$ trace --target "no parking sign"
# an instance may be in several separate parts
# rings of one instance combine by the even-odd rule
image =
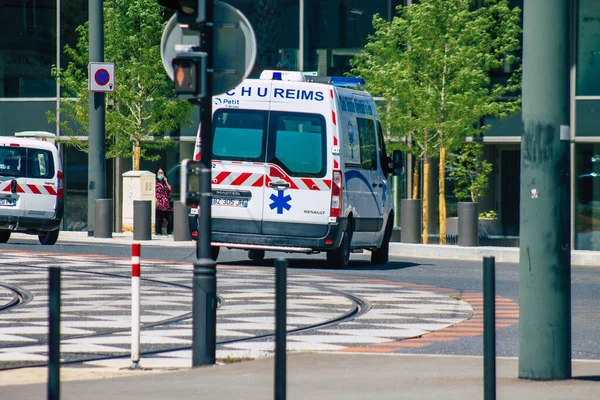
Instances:
[[[114,63],[109,63],[91,62],[88,67],[88,80],[89,84],[88,87],[90,91],[97,92],[110,92],[114,91]]]

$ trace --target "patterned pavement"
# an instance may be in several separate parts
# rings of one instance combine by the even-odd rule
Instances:
[[[288,273],[287,330],[325,322],[346,313],[353,308],[353,302],[338,292],[350,293],[367,301],[371,308],[366,313],[351,321],[306,332],[288,334],[287,351],[395,352],[407,347],[423,347],[440,340],[455,340],[462,336],[481,335],[480,312],[480,294],[465,294],[469,303],[457,298],[455,293],[435,287],[377,280],[342,277],[330,271],[309,273],[289,269]],[[47,362],[47,267],[62,265],[61,355],[65,361],[120,355],[126,357],[130,351],[131,301],[130,260],[91,255],[79,256],[44,253],[29,254],[24,252],[6,251],[0,262],[0,283],[25,290],[29,295],[29,303],[0,313],[0,369]],[[150,356],[142,356],[141,365],[145,367],[190,367],[191,361],[191,338],[191,292],[192,266],[188,264],[142,260],[141,311],[141,351],[174,350]],[[274,269],[266,267],[244,267],[218,266],[218,294],[223,302],[217,312],[217,343],[272,333],[274,329]],[[274,343],[272,337],[262,339],[217,345],[217,358],[253,358],[272,354]],[[128,358],[85,362],[86,366],[124,367],[129,365]],[[507,302],[506,320],[508,324],[516,323],[515,308]]]

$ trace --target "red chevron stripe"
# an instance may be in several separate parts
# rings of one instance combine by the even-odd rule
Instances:
[[[230,183],[234,186],[239,186],[243,184],[252,174],[250,173],[242,173]]]
[[[41,192],[37,186],[32,184],[27,184],[27,186],[31,191],[32,193],[37,194],[41,194]]]
[[[219,184],[223,182],[231,173],[232,172],[222,171],[224,172],[220,172],[213,180],[212,183],[217,184]]]

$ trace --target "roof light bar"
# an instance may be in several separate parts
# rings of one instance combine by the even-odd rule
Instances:
[[[347,77],[333,76],[306,76],[306,80],[309,82],[321,83],[330,84],[334,86],[353,87],[357,87],[366,85],[364,79],[360,78]]]

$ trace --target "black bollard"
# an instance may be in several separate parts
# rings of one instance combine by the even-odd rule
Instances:
[[[275,400],[285,400],[286,396],[286,331],[287,325],[286,321],[287,273],[287,269],[288,263],[286,259],[279,258],[275,260],[275,269],[276,281],[275,290],[276,290],[275,313]]]
[[[458,202],[458,246],[479,246],[478,218],[478,202]]]
[[[134,200],[133,203],[134,212],[133,231],[133,240],[151,240],[152,238],[151,234],[152,224],[152,202],[149,200]]]
[[[192,366],[209,365],[215,364],[216,358],[216,310],[217,306],[216,289],[216,264],[212,259],[203,258],[194,263],[193,272],[193,308],[192,356]]]
[[[496,359],[495,314],[495,257],[484,257],[483,266],[483,326],[484,330],[483,334],[484,352],[484,400],[496,400]]]
[[[184,204],[178,201],[174,201],[174,241],[188,241],[192,240],[189,226],[188,207]]]
[[[421,217],[422,213],[421,204],[421,200],[417,199],[401,199],[401,239],[402,243],[421,243]]]
[[[48,347],[48,373],[47,400],[59,400],[60,396],[60,318],[61,298],[60,289],[61,271],[60,267],[51,267],[49,270],[49,324]]]
[[[94,238],[112,238],[112,199],[95,199],[95,221]]]

